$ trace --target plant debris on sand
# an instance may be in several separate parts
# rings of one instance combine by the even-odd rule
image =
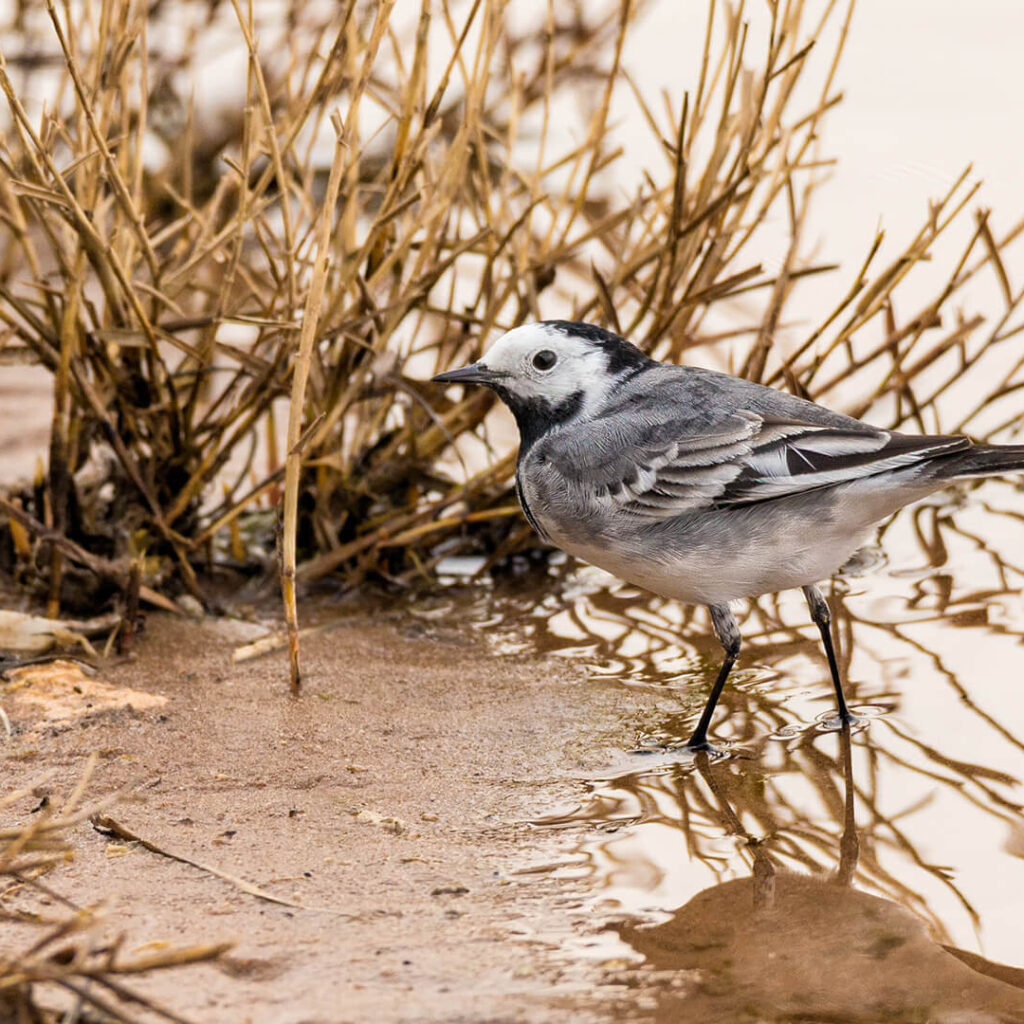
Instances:
[[[93,909],[75,907],[40,879],[71,856],[67,833],[99,809],[82,803],[95,760],[93,756],[76,788],[62,804],[45,799],[32,811],[36,815],[23,825],[0,828],[0,883],[3,905],[0,918],[34,925],[39,934],[22,950],[0,952],[0,1018],[22,1024],[54,1024],[58,1021],[96,1019],[125,1022],[138,1020],[138,1010],[147,1011],[157,1018],[179,1022],[181,1018],[133,990],[126,980],[153,971],[214,959],[231,947],[222,944],[163,950],[145,955],[126,955],[118,943],[98,943],[92,933],[99,916]],[[64,910],[55,916],[17,909],[18,896],[26,893],[41,894]],[[0,797],[0,812],[22,803],[27,808],[33,794],[21,789]],[[53,993],[65,996],[65,1004],[75,1008],[67,1013],[52,1010]]]

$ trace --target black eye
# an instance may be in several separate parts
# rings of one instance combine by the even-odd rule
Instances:
[[[557,360],[556,354],[550,350],[545,349],[537,352],[534,356],[532,361],[535,368],[542,371],[550,370],[555,364]]]

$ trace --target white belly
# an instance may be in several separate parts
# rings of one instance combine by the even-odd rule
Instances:
[[[573,545],[569,553],[618,577],[658,595],[696,604],[719,604],[819,582],[831,576],[859,548],[861,537],[839,549],[831,546],[808,550],[745,552],[697,550],[644,560],[633,557],[619,557],[607,550]]]

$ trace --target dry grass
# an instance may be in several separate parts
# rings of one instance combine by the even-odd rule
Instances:
[[[0,828],[0,919],[31,926],[32,934],[25,946],[12,953],[9,942],[0,959],[0,1018],[27,1024],[54,1024],[58,1021],[114,1021],[127,1023],[148,1020],[183,1022],[183,1018],[139,993],[127,982],[150,972],[209,960],[220,956],[228,946],[202,946],[165,950],[145,955],[126,955],[119,942],[98,942],[94,929],[101,916],[96,910],[77,908],[40,880],[43,875],[72,857],[66,835],[98,811],[99,805],[83,804],[92,766],[91,761],[77,787],[61,804],[37,807],[27,824]],[[27,892],[45,896],[48,903],[60,906],[60,911],[45,918],[16,908],[17,897]],[[19,804],[27,806],[32,797],[29,791],[15,791],[0,799],[0,811],[6,813]],[[55,1011],[55,996],[67,1009]]]
[[[271,46],[245,0],[145,5],[125,0],[47,1],[46,12],[28,4],[5,40],[0,79],[10,112],[0,155],[0,359],[36,361],[53,373],[55,395],[48,466],[37,482],[0,498],[9,526],[8,564],[45,587],[52,605],[188,591],[205,604],[205,579],[218,567],[266,574],[273,566],[274,518],[290,463],[295,515],[285,534],[286,583],[338,575],[353,585],[371,576],[409,584],[449,552],[471,548],[498,560],[531,540],[509,489],[514,457],[506,440],[484,470],[451,475],[451,452],[471,437],[488,443],[489,395],[452,396],[422,382],[430,372],[472,359],[495,331],[532,318],[569,317],[606,323],[664,359],[715,346],[742,373],[849,409],[851,392],[867,396],[851,412],[934,428],[937,402],[984,353],[998,356],[997,398],[1022,387],[1021,360],[1005,352],[1022,298],[999,257],[1024,224],[995,237],[984,214],[943,286],[918,309],[898,317],[895,297],[950,224],[967,217],[975,188],[966,176],[933,206],[920,232],[888,266],[876,266],[880,243],[860,262],[838,308],[812,331],[782,330],[798,282],[831,269],[811,261],[803,234],[810,197],[828,169],[819,142],[829,110],[839,101],[837,70],[852,4],[779,2],[766,43],[749,44],[743,8],[711,3],[698,87],[678,105],[638,92],[621,60],[639,4],[552,3],[522,32],[501,0],[423,0],[418,20],[389,0],[349,1],[325,15],[295,0]],[[216,118],[192,94],[210,52],[209,35],[248,53],[243,102]],[[643,168],[623,160],[612,119],[613,102],[629,104],[662,145],[662,166]],[[1005,307],[989,320],[953,312],[963,287],[982,273],[995,274]],[[746,255],[765,224],[781,219],[789,226],[779,274],[768,274]],[[750,322],[716,334],[714,312],[739,298]],[[43,109],[31,102],[42,75],[53,98]],[[974,403],[953,427],[971,429],[984,403]],[[833,27],[835,52],[811,46]],[[987,426],[1016,427],[1017,416]]]

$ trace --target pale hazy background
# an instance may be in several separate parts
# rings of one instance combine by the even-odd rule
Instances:
[[[845,98],[824,120],[820,155],[838,160],[830,179],[817,194],[807,239],[818,244],[822,260],[841,263],[852,274],[880,225],[886,230],[886,246],[881,255],[893,255],[922,225],[928,200],[944,193],[969,163],[984,182],[978,201],[993,210],[993,229],[997,235],[1024,213],[1024,96],[1024,5],[1016,0],[934,0],[863,0],[855,9],[836,83]],[[705,0],[653,3],[629,41],[624,59],[646,94],[666,88],[674,100],[695,87],[707,11]],[[802,291],[800,304],[810,316],[826,311],[849,283],[849,275],[837,274],[815,279],[813,289]],[[628,161],[655,163],[662,160],[644,124],[624,122],[621,130],[630,140]],[[944,280],[954,251],[975,226],[968,215],[935,255],[933,283]],[[750,62],[756,66],[768,22],[766,3],[748,3]],[[814,59],[826,64],[840,27],[837,18],[830,34],[819,41]],[[769,268],[778,267],[785,251],[768,246],[755,254]],[[1007,258],[1018,283],[1024,271],[1024,247],[1018,245]],[[813,2],[806,5],[810,25],[825,4]],[[994,290],[970,291],[980,302],[997,297]],[[907,292],[900,293],[914,299],[914,285]]]

